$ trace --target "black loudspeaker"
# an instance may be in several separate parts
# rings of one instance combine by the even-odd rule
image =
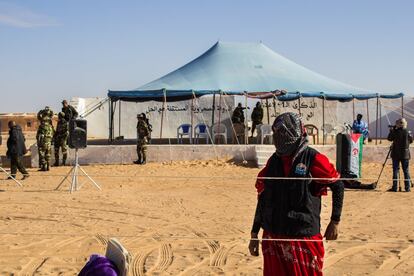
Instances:
[[[343,134],[339,133],[336,137],[336,147],[337,145],[336,152],[336,168],[339,173],[340,171],[341,177],[348,178],[357,178],[358,176],[351,172],[351,158],[352,152],[351,138],[349,134]]]
[[[69,133],[68,146],[71,148],[75,149],[86,148],[87,146],[87,121],[82,119],[74,119],[69,121]]]

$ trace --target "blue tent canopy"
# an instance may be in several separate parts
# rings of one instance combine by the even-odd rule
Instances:
[[[165,96],[168,101],[183,100],[210,94],[224,93],[230,95],[257,94],[261,92],[268,96],[278,96],[279,101],[292,100],[302,97],[315,97],[346,102],[355,99],[366,99],[379,97],[388,98],[396,98],[403,97],[402,93],[387,95],[354,87],[326,77],[295,63],[276,53],[261,43],[238,43],[218,42],[204,53],[192,61],[168,74],[136,89],[123,91],[109,90],[108,95],[112,101],[120,100],[127,101],[146,101],[150,100],[163,101]],[[281,94],[281,90],[290,92]],[[324,91],[322,92],[306,92],[308,91]]]
[[[404,95],[403,93],[391,94],[368,93],[364,94],[353,94],[335,93],[313,92],[289,92],[279,96],[276,98],[281,101],[291,101],[296,100],[300,98],[316,98],[328,100],[333,101],[348,102],[354,99],[361,100],[366,100],[379,97],[379,98],[390,99],[395,99],[403,97]]]

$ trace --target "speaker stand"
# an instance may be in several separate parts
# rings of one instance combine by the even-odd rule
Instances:
[[[92,183],[97,189],[101,190],[101,187],[85,172],[79,164],[78,151],[78,149],[75,149],[75,160],[74,164],[71,169],[60,183],[55,189],[55,190],[59,190],[59,189],[64,182],[71,176],[72,178],[71,184],[69,189],[70,193],[77,191],[81,188],[81,183],[79,186],[78,175],[79,177],[79,172],[82,172]]]
[[[11,178],[18,186],[23,187],[23,185],[14,177],[5,170],[0,165],[0,171],[2,171],[5,175],[6,173],[6,176]]]

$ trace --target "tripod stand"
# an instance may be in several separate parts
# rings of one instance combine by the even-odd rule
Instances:
[[[59,189],[63,183],[67,180],[69,176],[72,176],[72,179],[71,184],[69,189],[70,193],[71,193],[80,189],[81,185],[77,185],[79,184],[78,178],[80,170],[93,184],[97,189],[101,190],[101,187],[85,172],[79,164],[78,150],[76,147],[75,152],[75,161],[73,166],[71,169],[60,183],[55,189],[55,190],[59,190]]]
[[[23,187],[23,185],[14,177],[5,170],[0,166],[0,171],[2,171],[4,173],[15,182],[18,186]]]
[[[392,149],[392,144],[389,149],[386,157],[384,161],[379,175],[377,180],[376,184],[377,186],[379,182],[381,177],[386,164],[388,159],[389,159]],[[401,190],[401,187],[400,188]]]
[[[380,179],[386,164],[388,159],[390,158],[390,155],[392,150],[393,144],[391,144],[391,145],[388,152],[384,162],[382,166],[382,168],[378,177],[377,184],[378,185]],[[401,174],[398,180],[399,184],[399,191],[402,191],[401,182],[400,183],[401,178]],[[410,186],[413,187],[413,183],[410,179]]]

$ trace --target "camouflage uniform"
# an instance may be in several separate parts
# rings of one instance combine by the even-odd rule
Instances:
[[[68,147],[67,145],[67,141],[69,134],[69,125],[67,121],[65,119],[65,113],[61,112],[59,114],[59,118],[56,130],[53,138],[54,144],[55,163],[54,166],[59,166],[59,151],[61,147],[63,157],[62,161],[62,165],[66,165],[67,155],[67,151]]]
[[[140,116],[138,117],[137,130],[137,150],[138,160],[133,163],[140,164],[145,164],[146,162],[146,158],[148,139],[149,131],[147,123],[145,121],[144,117]]]
[[[52,110],[47,106],[46,105],[45,109],[41,110],[37,113],[37,119],[41,122],[46,120],[51,126],[52,124],[52,119],[54,114]]]
[[[51,147],[54,134],[54,130],[52,125],[49,122],[49,117],[45,116],[44,116],[40,126],[38,128],[36,137],[39,155],[39,163],[40,169],[41,171],[45,171],[49,170],[49,166],[51,154]]]

